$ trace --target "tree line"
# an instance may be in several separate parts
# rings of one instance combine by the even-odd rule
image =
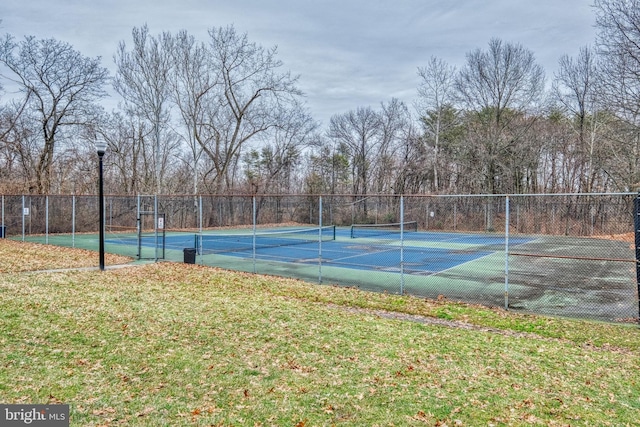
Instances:
[[[121,194],[258,193],[352,194],[364,197],[370,194],[501,194],[636,191],[640,182],[640,21],[638,0],[596,0],[593,6],[597,36],[594,44],[559,59],[558,70],[550,78],[525,46],[495,38],[485,47],[468,52],[459,69],[434,56],[418,67],[417,101],[411,106],[395,98],[333,115],[323,129],[309,112],[298,84],[300,77],[285,71],[276,48],[265,48],[231,26],[209,29],[207,41],[199,41],[187,32],[152,34],[146,26],[133,29],[131,42],[120,42],[114,55],[115,73],[112,77],[99,58],[88,58],[63,41],[30,37],[18,40],[7,34],[0,42],[1,86],[5,89],[0,100],[0,194],[90,194],[95,192],[95,141],[104,140],[108,147],[105,159],[106,192]],[[118,108],[108,113],[102,105],[111,87],[120,99]]]

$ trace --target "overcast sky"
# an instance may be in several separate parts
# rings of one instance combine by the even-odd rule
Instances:
[[[417,68],[425,66],[431,56],[437,56],[458,67],[464,65],[467,53],[477,48],[486,50],[490,38],[498,38],[506,42],[519,43],[533,52],[551,80],[562,55],[576,56],[579,48],[595,42],[594,16],[590,0],[397,0],[391,1],[357,0],[47,0],[2,0],[0,7],[0,34],[8,33],[19,39],[30,34],[38,38],[53,38],[69,43],[87,57],[102,56],[104,66],[114,72],[113,56],[120,40],[131,46],[131,29],[147,24],[152,35],[165,31],[175,32],[184,29],[205,43],[208,39],[207,29],[233,24],[239,33],[247,32],[249,40],[267,47],[278,46],[278,57],[283,61],[285,69],[300,76],[299,86],[305,92],[307,104],[314,117],[326,125],[331,116],[364,106],[376,107],[395,96],[412,107],[418,85]]]

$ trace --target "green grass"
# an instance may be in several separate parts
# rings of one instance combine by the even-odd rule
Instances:
[[[0,403],[69,403],[72,426],[159,425],[370,426],[431,425],[466,426],[539,425],[566,426],[635,425],[640,417],[640,331],[633,325],[619,325],[520,315],[476,306],[373,293],[181,264],[166,263],[105,271],[71,271],[52,273],[5,273],[0,278]],[[381,315],[392,310],[400,320]],[[434,318],[450,326],[429,323]],[[415,316],[403,320],[401,313]]]

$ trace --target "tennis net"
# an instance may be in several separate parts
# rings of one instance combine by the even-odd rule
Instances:
[[[292,229],[281,231],[265,231],[252,233],[208,234],[195,234],[195,246],[200,253],[205,254],[242,251],[312,243],[335,240],[335,225],[330,226],[300,229]]]
[[[417,232],[418,228],[417,221],[408,221],[410,222],[398,223],[374,224],[351,224],[351,238],[376,236],[387,235],[389,234],[394,235],[399,234],[401,230],[404,232]]]

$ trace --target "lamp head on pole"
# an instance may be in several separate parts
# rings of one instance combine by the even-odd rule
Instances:
[[[102,157],[105,154],[107,145],[105,141],[101,139],[98,139],[95,144],[98,156]]]

